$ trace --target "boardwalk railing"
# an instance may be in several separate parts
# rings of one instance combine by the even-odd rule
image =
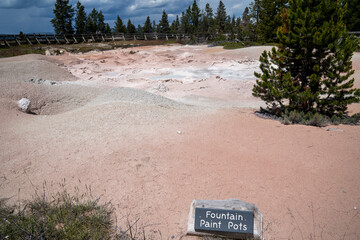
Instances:
[[[146,41],[149,40],[168,40],[172,39],[179,40],[188,40],[191,38],[189,35],[181,34],[163,34],[153,33],[131,34],[127,34],[122,33],[118,34],[92,34],[70,35],[39,34],[26,34],[12,35],[6,34],[0,35],[0,45],[11,46],[30,44],[30,45],[37,44],[73,44],[91,42],[121,41],[142,40]],[[196,40],[205,41],[215,36],[204,35],[196,36]],[[355,32],[349,32],[349,34],[353,34],[358,38],[360,38],[360,30]],[[223,34],[228,41],[230,34]],[[245,37],[244,40],[248,39]]]
[[[118,41],[141,40],[167,40],[171,39],[182,40],[188,40],[191,38],[187,35],[181,34],[162,34],[154,33],[132,34],[125,34],[122,33],[118,34],[92,34],[70,35],[65,35],[43,34],[32,34],[10,35],[8,34],[4,35],[0,35],[0,44],[8,46],[20,45],[27,44],[33,45],[34,44],[74,44],[88,42],[95,42]]]

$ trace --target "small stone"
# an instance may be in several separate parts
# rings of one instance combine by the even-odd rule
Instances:
[[[343,193],[347,193],[347,192],[344,188]]]
[[[179,131],[176,132],[179,134],[183,133],[179,130]]]
[[[358,209],[357,206],[354,206],[354,210],[357,210]]]
[[[28,113],[30,112],[30,108],[31,104],[30,100],[26,98],[23,98],[18,101],[18,105],[19,109],[23,112]]]
[[[169,91],[169,89],[166,85],[162,83],[163,84],[158,85],[156,88],[157,91],[161,92],[165,92]]]

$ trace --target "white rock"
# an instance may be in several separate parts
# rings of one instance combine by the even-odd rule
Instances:
[[[165,84],[161,83],[160,85],[156,87],[156,90],[160,92],[165,92],[169,91],[169,89]]]
[[[30,112],[31,103],[29,99],[25,98],[23,98],[18,101],[18,106],[20,110],[27,113]]]

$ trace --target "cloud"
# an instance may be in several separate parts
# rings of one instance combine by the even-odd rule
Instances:
[[[164,9],[169,17],[169,21],[173,20],[190,6],[194,0],[80,0],[88,14],[94,8],[103,12],[106,21],[112,26],[118,15],[126,22],[129,18],[136,26],[139,24],[143,25],[148,15],[152,20],[159,21]],[[56,0],[0,0],[0,33],[18,33],[19,31],[30,32],[52,32],[53,30],[50,21],[53,17],[53,10]],[[228,15],[241,16],[245,7],[249,5],[253,0],[223,0]],[[204,10],[206,3],[209,3],[215,15],[220,0],[197,0],[200,9]],[[77,0],[70,0],[70,3],[75,9]]]
[[[54,1],[48,0],[1,0],[0,3],[0,9],[24,9],[32,7],[38,7],[40,8],[53,6],[54,5]]]

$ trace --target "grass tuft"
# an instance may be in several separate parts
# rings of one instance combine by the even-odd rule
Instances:
[[[24,202],[24,207],[8,206],[5,200],[0,200],[0,239],[117,239],[111,218],[113,209],[109,203],[105,204],[99,204],[98,200],[85,200],[84,195],[81,196],[77,195],[72,196],[65,190],[64,190],[49,198],[45,196],[36,196],[33,200]]]

